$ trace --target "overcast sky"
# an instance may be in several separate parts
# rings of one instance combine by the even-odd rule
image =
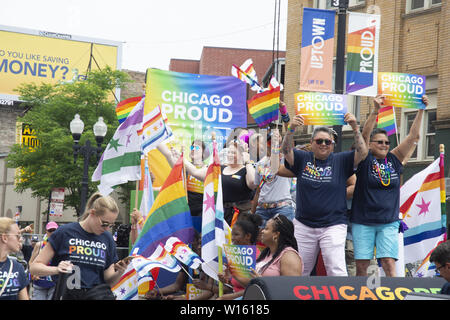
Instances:
[[[275,5],[275,0],[229,0],[225,1],[213,0],[37,0],[13,0],[2,1],[0,13],[0,24],[9,26],[40,30],[123,42],[123,51],[122,68],[131,70],[144,72],[149,67],[167,69],[171,58],[179,58],[199,60],[202,48],[208,46],[272,50],[273,46]],[[281,0],[279,36],[279,50],[285,50],[286,34],[287,0]]]

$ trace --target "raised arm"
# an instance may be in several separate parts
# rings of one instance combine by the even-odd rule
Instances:
[[[348,123],[352,128],[354,135],[354,140],[356,152],[355,151],[354,162],[354,167],[356,168],[360,162],[364,160],[367,156],[368,152],[368,148],[365,142],[359,129],[359,126],[354,115],[350,113],[346,113],[344,117],[344,121]]]
[[[420,128],[423,116],[424,109],[419,109],[414,120],[409,132],[405,139],[396,147],[391,151],[399,160],[400,162],[404,163],[404,160],[408,158],[412,153],[418,142],[420,138]],[[425,94],[422,98],[422,100],[427,107],[429,103],[428,97]]]
[[[366,121],[363,128],[362,133],[363,138],[367,146],[368,144],[369,146],[370,135],[374,129],[379,111],[379,110],[384,103],[384,101],[385,97],[382,95],[378,95],[374,98],[373,102],[374,102],[373,108]]]
[[[297,127],[301,126],[304,124],[304,120],[303,116],[299,115],[296,115],[289,124],[288,129],[283,139],[281,146],[281,151],[283,154],[286,162],[287,161],[292,167],[294,164],[294,152],[293,154],[294,143],[293,136],[295,131]]]
[[[207,167],[198,168],[191,163],[185,159],[183,159],[186,170],[189,174],[193,176],[197,179],[203,181],[204,181],[205,177],[206,177]],[[172,151],[165,145],[161,143],[157,148],[165,157],[172,168],[175,164],[179,156],[179,154],[175,154],[174,150]]]

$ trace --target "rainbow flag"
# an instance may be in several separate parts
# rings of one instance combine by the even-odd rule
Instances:
[[[138,97],[132,97],[124,100],[118,103],[116,107],[116,114],[120,125],[125,120],[136,105],[143,98],[140,96]]]
[[[194,236],[194,229],[190,212],[186,197],[186,192],[184,187],[182,175],[183,169],[183,155],[177,161],[163,185],[150,210],[145,220],[144,225],[137,239],[131,252],[146,257],[150,256],[155,250],[161,242],[165,243],[168,238],[175,236],[185,243],[192,243]]]
[[[397,130],[394,107],[392,106],[388,106],[386,107],[380,108],[377,118],[377,127],[383,129],[387,131],[387,135],[389,136],[393,134],[396,134]]]
[[[271,89],[257,94],[248,101],[248,109],[250,114],[258,125],[261,128],[266,126],[272,122],[278,119],[279,106],[280,98],[280,86],[275,88]]]
[[[444,153],[441,152],[440,157],[426,168],[409,179],[400,189],[400,213],[402,221],[405,226],[403,245],[404,245],[404,262],[406,267],[410,266],[410,271],[413,276],[420,277],[433,277],[435,266],[428,261],[431,253],[437,245],[446,240],[446,206],[444,164]]]

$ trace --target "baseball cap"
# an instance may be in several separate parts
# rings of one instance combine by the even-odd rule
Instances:
[[[58,228],[58,224],[56,222],[52,221],[48,223],[47,222],[46,229],[46,230],[55,229],[57,229]]]

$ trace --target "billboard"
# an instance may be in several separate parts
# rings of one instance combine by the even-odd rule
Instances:
[[[46,83],[53,84],[63,81],[71,81],[84,78],[88,70],[102,69],[108,65],[114,70],[121,69],[122,43],[113,41],[83,37],[52,32],[19,28],[0,25],[0,100],[6,105],[9,101],[18,101],[18,93],[14,90],[22,83]],[[118,91],[115,96],[120,96]]]

